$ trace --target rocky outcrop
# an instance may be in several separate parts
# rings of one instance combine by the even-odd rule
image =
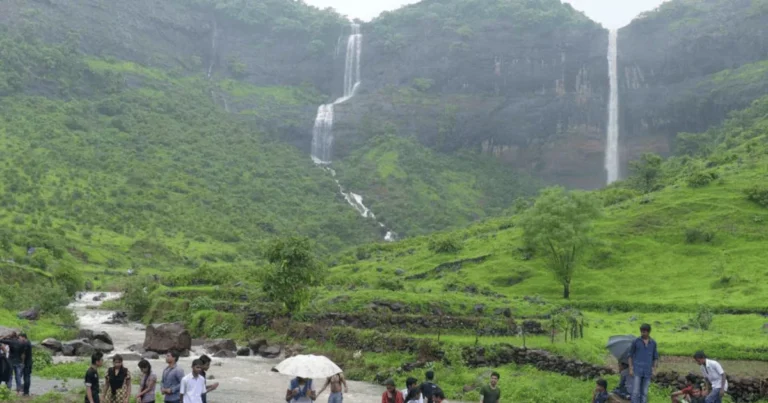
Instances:
[[[73,356],[88,357],[92,355],[97,350],[88,341],[84,340],[75,340],[71,341],[62,343],[62,352],[64,356]]]
[[[518,347],[507,344],[500,344],[488,348],[478,347],[464,348],[463,357],[469,367],[493,367],[513,363],[520,365],[531,365],[540,370],[559,373],[567,376],[591,379],[615,373],[612,369],[560,356],[544,350],[527,349],[523,347]]]
[[[4,327],[5,326],[0,326],[0,339],[5,339],[9,338],[14,335],[17,335],[20,331],[19,329]]]
[[[53,338],[47,338],[40,343],[41,346],[46,348],[52,352],[57,353],[62,351],[62,343],[59,341]]]
[[[147,351],[153,351],[159,353],[164,354],[170,351],[188,351],[191,347],[192,340],[189,332],[184,327],[183,323],[169,323],[167,324],[155,324],[147,326],[143,348]]]
[[[35,308],[31,308],[31,309],[20,312],[17,315],[18,318],[24,320],[28,320],[33,321],[38,319],[40,314],[40,313],[39,309]]]
[[[274,345],[270,346],[264,345],[259,348],[258,353],[261,357],[273,359],[279,357],[282,352],[282,347],[278,345]]]
[[[204,343],[203,347],[207,353],[211,354],[215,354],[221,351],[232,352],[237,351],[237,347],[235,341],[231,339],[215,339],[213,340],[209,340]]]

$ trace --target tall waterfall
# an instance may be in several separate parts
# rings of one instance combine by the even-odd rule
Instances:
[[[318,164],[329,164],[332,159],[334,106],[343,103],[354,97],[355,92],[360,85],[361,69],[362,37],[359,24],[352,23],[351,28],[351,33],[348,39],[345,62],[344,83],[343,95],[332,103],[319,106],[313,129],[311,154],[313,161]]]
[[[607,183],[610,184],[618,180],[620,167],[619,154],[619,99],[618,76],[618,30],[611,30],[609,34],[608,60],[609,68],[609,82],[610,84],[609,111],[607,133],[607,138],[605,152],[605,168],[607,172]]]
[[[312,132],[311,158],[317,164],[322,166],[333,176],[339,191],[349,205],[353,207],[363,218],[377,219],[372,211],[363,204],[363,197],[355,193],[346,191],[339,181],[335,179],[336,173],[330,166],[332,159],[334,107],[353,98],[361,82],[361,58],[363,37],[361,33],[359,24],[351,23],[351,32],[348,38],[345,61],[343,95],[332,103],[319,106]],[[387,242],[397,240],[397,234],[388,230],[382,222],[377,223],[385,233],[384,238]]]

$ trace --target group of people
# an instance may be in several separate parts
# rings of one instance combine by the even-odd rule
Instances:
[[[164,403],[207,403],[207,394],[217,389],[220,384],[216,383],[208,385],[206,379],[206,371],[210,369],[211,358],[205,355],[193,361],[191,373],[185,375],[184,370],[178,366],[179,354],[175,352],[169,352],[166,356],[167,367],[163,370],[160,382],[160,390]],[[85,403],[128,403],[132,395],[130,371],[123,366],[123,359],[119,354],[112,357],[113,366],[108,369],[102,386],[99,369],[103,366],[103,353],[97,352],[91,356],[91,365],[85,375]],[[147,360],[141,360],[138,364],[141,374],[136,402],[141,403],[155,403],[156,399],[158,379],[150,364]]]
[[[430,370],[425,373],[425,381],[419,384],[416,378],[411,377],[406,380],[406,388],[399,391],[393,379],[385,380],[386,391],[382,394],[381,403],[447,403],[444,392],[434,381],[435,373]],[[343,394],[348,392],[346,381],[341,373],[328,378],[319,392],[315,392],[312,386],[312,380],[298,377],[291,380],[285,398],[287,403],[310,403],[316,401],[325,390],[330,386],[330,395],[327,403],[343,403]],[[480,393],[482,397],[480,403],[500,403],[501,390],[498,386],[500,375],[496,372],[492,372],[489,383],[481,388]]]
[[[612,393],[620,399],[629,400],[633,403],[647,403],[651,379],[658,368],[659,356],[656,341],[650,337],[651,327],[648,323],[640,326],[641,336],[634,340],[629,349],[626,363],[620,363],[620,382],[618,386]],[[696,363],[700,366],[701,374],[708,384],[698,384],[697,377],[689,374],[686,378],[686,387],[679,391],[674,392],[671,396],[672,403],[722,403],[722,398],[729,388],[726,375],[722,367],[717,361],[709,359],[703,351],[697,351],[693,357]],[[609,399],[608,386],[606,380],[598,379],[593,396],[593,403],[606,403]]]
[[[9,389],[13,389],[11,384],[15,381],[17,395],[29,396],[30,388],[31,375],[33,363],[32,346],[25,333],[18,333],[12,332],[7,339],[0,339],[0,385],[5,384]]]

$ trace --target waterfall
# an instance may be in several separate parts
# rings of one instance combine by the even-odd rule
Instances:
[[[217,27],[217,21],[214,17],[213,22],[213,30],[212,34],[211,53],[211,57],[207,73],[207,77],[210,81],[213,73],[213,69],[215,65],[217,51],[216,49],[218,32]]]
[[[609,34],[608,60],[609,70],[610,95],[609,100],[609,115],[608,120],[605,162],[605,168],[607,172],[607,183],[611,184],[619,179],[620,162],[619,159],[619,99],[618,76],[618,30],[611,30]]]
[[[312,132],[311,158],[316,164],[321,166],[333,176],[340,193],[348,204],[354,208],[363,218],[377,219],[372,211],[363,204],[363,197],[355,193],[346,191],[339,181],[335,179],[336,173],[330,166],[332,159],[334,107],[353,98],[361,82],[361,72],[362,36],[359,24],[351,23],[351,31],[347,41],[344,71],[344,86],[342,96],[332,103],[319,106]],[[383,238],[387,241],[393,241],[397,240],[397,234],[388,230],[382,222],[377,223],[386,233]]]

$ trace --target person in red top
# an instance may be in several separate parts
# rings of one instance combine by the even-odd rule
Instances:
[[[696,379],[695,375],[690,374],[686,376],[686,387],[681,390],[673,392],[671,396],[672,403],[676,403],[689,402],[693,394],[693,390]]]
[[[395,383],[392,379],[388,379],[385,383],[387,390],[383,393],[382,398],[382,403],[404,403],[404,398],[402,392],[396,389]]]

